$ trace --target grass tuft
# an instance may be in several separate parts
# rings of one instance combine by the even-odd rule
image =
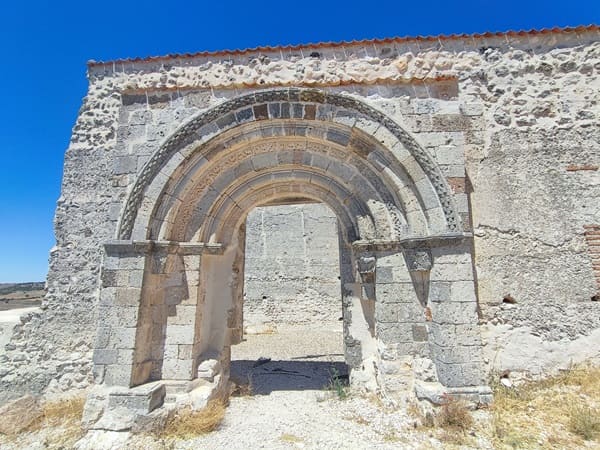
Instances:
[[[167,437],[179,439],[185,439],[192,438],[196,436],[209,433],[218,429],[224,418],[225,414],[225,403],[221,400],[217,399],[209,402],[206,407],[198,411],[192,411],[189,407],[179,411],[170,418],[161,434],[162,437]]]
[[[346,400],[349,396],[349,390],[347,383],[345,383],[336,367],[331,367],[330,372],[331,377],[329,382],[328,389],[329,390],[334,392],[339,400]]]
[[[248,374],[247,382],[232,381],[231,390],[231,397],[250,397],[254,395],[254,388],[252,380],[252,374]]]
[[[449,395],[444,395],[444,400],[436,416],[437,425],[444,428],[449,428],[463,431],[473,427],[473,419],[466,402]]]
[[[569,430],[573,433],[580,436],[585,440],[592,440],[600,434],[600,411],[592,408],[584,404],[572,404],[569,410]]]

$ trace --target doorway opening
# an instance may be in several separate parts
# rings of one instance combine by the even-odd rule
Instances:
[[[236,387],[237,392],[264,395],[278,391],[319,390],[348,381],[348,368],[344,359],[344,341],[340,274],[339,237],[337,219],[332,210],[322,203],[291,203],[256,207],[249,214],[246,220],[243,317],[243,337],[240,343],[231,347],[231,367],[230,378]]]

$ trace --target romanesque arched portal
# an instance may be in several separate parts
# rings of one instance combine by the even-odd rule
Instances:
[[[434,385],[459,394],[488,395],[483,382],[469,236],[463,229],[447,179],[429,153],[392,118],[354,98],[312,89],[291,88],[261,91],[234,98],[194,117],[167,139],[142,168],[122,209],[116,239],[107,243],[102,276],[101,317],[95,356],[97,378],[105,385],[139,389],[151,383],[171,389],[186,383],[191,391],[197,380],[224,381],[228,375],[229,346],[240,339],[243,283],[244,221],[251,208],[267,204],[314,201],[326,203],[338,218],[340,238],[340,268],[343,303],[345,353],[354,384],[380,389],[385,395],[400,396],[415,389],[418,395]],[[119,339],[101,339],[109,334]]]

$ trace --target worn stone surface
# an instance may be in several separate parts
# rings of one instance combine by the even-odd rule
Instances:
[[[402,365],[405,357],[431,359],[443,384],[467,380],[475,387],[481,380],[480,364],[501,370],[506,363],[527,372],[510,342],[526,342],[539,352],[550,344],[559,366],[584,339],[592,355],[600,343],[590,338],[600,326],[600,303],[588,301],[597,293],[598,259],[583,232],[600,223],[600,157],[599,153],[600,41],[597,29],[539,34],[414,41],[320,48],[318,57],[299,51],[203,56],[89,65],[89,86],[65,158],[63,184],[55,218],[57,245],[51,251],[48,292],[41,311],[25,316],[0,354],[0,403],[28,392],[58,392],[87,386],[93,381],[125,385],[165,374],[181,379],[193,373],[201,355],[240,337],[244,266],[243,233],[237,231],[249,209],[283,198],[326,202],[337,217],[341,237],[338,255],[347,360],[376,362],[390,372],[385,385],[392,391],[405,388],[410,379]],[[166,243],[135,254],[106,254],[103,244],[115,238],[132,237],[139,240],[201,242],[206,251]],[[433,235],[473,230],[474,242],[432,246]],[[357,279],[355,261],[375,257],[377,269],[371,281]],[[495,332],[483,334],[485,361],[474,357],[481,342],[475,314]],[[269,278],[250,280],[246,294],[253,300]],[[431,266],[404,259],[416,252],[431,255]],[[507,294],[517,301],[509,308],[501,305]],[[249,226],[244,232],[250,237],[261,229]],[[209,297],[211,308],[197,308]],[[304,250],[288,260],[306,258]],[[139,320],[146,325],[133,333]],[[97,358],[92,371],[92,348]],[[553,370],[547,363],[539,371]]]

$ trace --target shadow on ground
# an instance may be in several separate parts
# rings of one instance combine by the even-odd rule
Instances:
[[[333,378],[337,378],[341,384],[348,384],[348,366],[342,362],[316,361],[308,361],[304,360],[312,357],[317,358],[324,355],[309,355],[299,360],[272,360],[262,358],[258,360],[235,360],[231,362],[230,377],[233,382],[239,385],[250,385],[254,395],[267,395],[274,391],[321,390],[330,388]]]

